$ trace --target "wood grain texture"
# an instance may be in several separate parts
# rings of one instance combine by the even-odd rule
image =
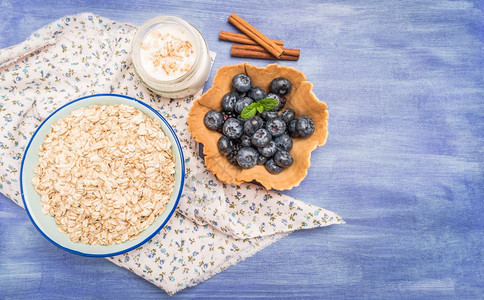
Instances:
[[[484,198],[484,102],[483,13],[480,1],[299,1],[297,6],[267,1],[197,1],[53,1],[41,0],[36,2],[0,0],[0,49],[21,42],[33,31],[65,15],[89,11],[117,20],[140,25],[149,18],[159,15],[176,15],[194,24],[206,37],[210,48],[218,53],[214,68],[246,61],[230,57],[230,44],[218,40],[219,30],[235,31],[226,19],[234,11],[270,37],[286,41],[285,47],[302,49],[302,56],[298,62],[277,62],[300,69],[314,85],[314,93],[329,105],[329,136],[327,145],[314,151],[308,176],[300,185],[286,194],[340,213],[347,225],[297,232],[202,284],[179,293],[174,298],[276,297],[323,298],[483,298]],[[76,256],[55,248],[36,231],[23,210],[0,196],[0,298],[45,299],[76,298],[164,298],[166,293],[137,276],[104,260]],[[251,60],[253,64],[262,66],[271,61]]]

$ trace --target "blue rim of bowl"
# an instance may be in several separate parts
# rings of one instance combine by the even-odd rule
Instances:
[[[20,174],[20,186],[22,199],[24,206],[29,218],[35,227],[45,238],[58,247],[68,252],[83,256],[94,257],[107,257],[119,255],[130,251],[139,247],[148,241],[160,231],[164,227],[175,211],[177,207],[183,190],[185,173],[184,155],[180,143],[176,134],[171,126],[162,115],[149,105],[137,99],[128,96],[117,94],[95,94],[76,99],[58,108],[45,119],[35,131],[26,148],[22,160]],[[181,174],[180,189],[173,208],[163,223],[148,237],[139,243],[127,249],[112,253],[106,254],[93,254],[81,252],[64,247],[57,243],[41,230],[32,217],[29,211],[24,195],[22,178],[24,167],[24,162],[31,144],[36,135],[45,122],[53,116],[59,111],[65,107],[82,100],[94,97],[99,97],[102,96],[110,96],[119,97],[134,101],[146,107],[156,114],[167,126],[173,136],[180,154],[181,170]]]

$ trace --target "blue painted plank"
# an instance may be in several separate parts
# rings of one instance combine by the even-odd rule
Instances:
[[[286,40],[288,47],[302,49],[301,61],[281,63],[302,70],[314,85],[314,93],[329,105],[330,117],[328,144],[314,152],[308,176],[299,187],[287,192],[292,196],[338,212],[348,223],[343,226],[297,232],[202,284],[179,293],[174,298],[240,297],[365,298],[484,298],[482,249],[484,237],[483,203],[484,195],[483,151],[484,147],[484,90],[483,21],[482,4],[478,1],[320,1],[298,1],[296,8],[287,1],[274,2],[236,1],[230,3],[215,1],[137,1],[135,6],[131,1],[39,1],[33,5],[24,1],[0,1],[0,49],[21,42],[33,31],[64,15],[90,11],[116,20],[138,24],[154,16],[165,14],[177,15],[191,22],[203,32],[211,49],[218,53],[214,68],[245,61],[230,57],[230,44],[217,40],[218,30],[234,30],[225,20],[231,12],[236,12],[268,35]],[[22,209],[0,196],[0,298],[159,298],[167,296],[164,292],[135,275],[104,260],[76,256],[62,251],[41,237],[30,223]],[[254,65],[265,65],[268,61],[253,61]]]

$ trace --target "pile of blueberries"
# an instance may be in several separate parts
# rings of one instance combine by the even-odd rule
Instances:
[[[293,164],[293,158],[289,152],[292,148],[293,144],[292,138],[301,137],[308,137],[314,133],[314,121],[305,115],[296,119],[294,110],[290,109],[282,110],[286,102],[285,96],[292,90],[292,84],[288,79],[281,77],[274,79],[270,85],[270,93],[268,94],[261,88],[257,86],[252,86],[250,78],[244,74],[238,74],[233,77],[232,82],[233,90],[222,97],[222,112],[211,110],[204,117],[205,127],[223,134],[218,141],[218,150],[227,157],[231,164],[239,166],[244,169],[251,168],[257,164],[262,165],[272,174],[277,174]],[[277,99],[278,103],[274,109],[256,114],[248,120],[241,117],[242,110],[252,103],[267,98]]]

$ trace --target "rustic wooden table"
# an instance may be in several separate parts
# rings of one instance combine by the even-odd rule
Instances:
[[[280,62],[303,71],[314,85],[314,93],[329,105],[330,119],[328,144],[314,152],[308,176],[301,185],[287,193],[302,200],[336,211],[346,220],[347,225],[297,232],[202,284],[177,294],[175,298],[235,297],[366,298],[484,298],[482,250],[484,237],[483,201],[484,197],[484,104],[483,7],[480,1],[307,1],[224,1],[54,1],[40,0],[35,2],[2,0],[0,4],[0,49],[21,42],[33,31],[65,15],[88,11],[116,20],[139,24],[156,15],[175,15],[186,19],[201,30],[211,49],[218,53],[213,69],[245,60],[230,58],[230,44],[217,40],[218,30],[234,30],[226,21],[230,13],[236,12],[264,32],[287,41],[287,46],[302,49],[302,56],[298,62]],[[95,298],[154,298],[167,297],[164,292],[137,276],[102,259],[81,257],[65,252],[51,244],[36,231],[23,210],[0,195],[0,298],[16,299]],[[264,65],[270,61],[251,60],[253,64]]]

